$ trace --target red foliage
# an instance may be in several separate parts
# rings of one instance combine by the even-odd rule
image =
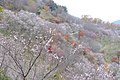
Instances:
[[[51,53],[53,52],[52,46],[49,46],[48,48],[48,52]]]
[[[78,44],[74,41],[71,41],[71,45],[74,47],[78,46],[76,45]]]
[[[84,31],[80,31],[79,33],[78,31],[78,38],[82,37],[86,34],[85,33]]]

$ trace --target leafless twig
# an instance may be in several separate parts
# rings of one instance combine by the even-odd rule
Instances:
[[[57,68],[59,64],[58,62],[57,65],[47,73],[45,74],[41,80],[43,80],[52,72],[57,69]]]

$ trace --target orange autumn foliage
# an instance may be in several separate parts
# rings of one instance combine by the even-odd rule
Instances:
[[[65,33],[64,38],[66,41],[69,41],[70,37],[67,33],[66,35]]]
[[[116,56],[117,57],[113,57],[111,60],[112,62],[119,63],[119,58]]]
[[[71,45],[74,47],[78,46],[76,45],[78,44],[74,41],[71,41]]]

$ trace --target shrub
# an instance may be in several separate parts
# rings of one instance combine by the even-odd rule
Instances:
[[[0,12],[3,12],[4,10],[2,6],[0,6]]]
[[[0,28],[0,33],[4,35],[5,36],[9,36],[11,32],[11,30],[7,30],[2,28]]]
[[[55,79],[58,80],[64,80],[61,75],[59,71],[56,71],[55,75],[54,76]]]
[[[58,5],[55,3],[53,2],[55,1],[51,1],[48,5],[51,11],[58,10],[56,9],[61,8],[66,12],[68,12],[66,7],[64,6]]]
[[[120,51],[118,49],[117,54],[117,56],[120,57]]]
[[[58,5],[56,3],[52,2],[49,4],[48,5],[51,10],[52,11],[57,9],[58,7]]]
[[[101,39],[101,43],[103,46],[101,50],[105,52],[106,54],[105,58],[107,62],[111,62],[111,58],[116,55],[117,55],[117,51],[119,50],[120,46],[120,44],[117,42],[115,42],[111,41],[110,37],[105,36]]]
[[[119,63],[119,58],[117,57],[112,57],[111,61],[114,62]]]
[[[67,6],[60,6],[65,10],[63,11],[68,12],[67,8],[65,7]]]
[[[85,32],[83,31],[79,31],[78,34],[78,38],[83,37],[85,34]]]
[[[0,80],[11,80],[5,73],[1,68],[0,71]]]

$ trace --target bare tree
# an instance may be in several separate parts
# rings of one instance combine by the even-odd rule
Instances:
[[[35,40],[32,35],[35,35],[33,34],[27,34],[30,35],[31,35],[31,38],[26,36],[28,35],[26,34],[24,37],[25,40],[26,41],[22,43],[21,39],[20,41],[21,36],[19,35],[15,35],[13,36],[15,39],[14,46],[13,44],[9,42],[7,44],[9,45],[0,44],[0,46],[4,48],[5,49],[5,53],[4,51],[2,58],[3,57],[2,61],[0,66],[2,67],[2,65],[4,65],[8,67],[10,69],[11,69],[17,73],[18,73],[18,75],[22,77],[23,80],[26,80],[26,76],[27,78],[33,68],[34,67],[35,67],[37,61],[40,57],[42,53],[43,49],[44,51],[46,47],[51,41],[53,36],[50,34],[48,38],[47,37],[47,36],[45,37],[43,37],[47,39],[44,39],[43,38],[42,36],[43,42],[42,40],[42,43],[41,40],[37,40],[35,43],[34,39]],[[28,54],[32,55],[29,60],[24,59],[24,56],[26,51],[28,52]],[[48,74],[55,70],[56,69],[58,65],[58,63],[55,68],[52,69],[47,73],[43,76],[43,79],[47,77],[46,76],[50,75]],[[6,63],[10,61],[11,61],[12,66],[8,64],[5,64],[4,60],[5,60],[6,55],[7,53],[7,58],[10,60],[6,62]],[[35,51],[37,52],[32,51],[34,52],[31,51],[36,44],[38,46],[35,46],[39,48]],[[18,44],[22,44],[24,43],[24,46],[20,46],[21,45],[16,46],[15,47],[16,42]],[[17,49],[18,46],[21,47],[26,47],[26,49],[25,48]],[[17,39],[18,37],[19,36],[19,39]],[[37,71],[33,72],[36,73],[36,72]],[[23,49],[23,53],[22,51]],[[26,65],[27,65],[28,65],[27,67]],[[25,65],[26,67],[25,69]]]

